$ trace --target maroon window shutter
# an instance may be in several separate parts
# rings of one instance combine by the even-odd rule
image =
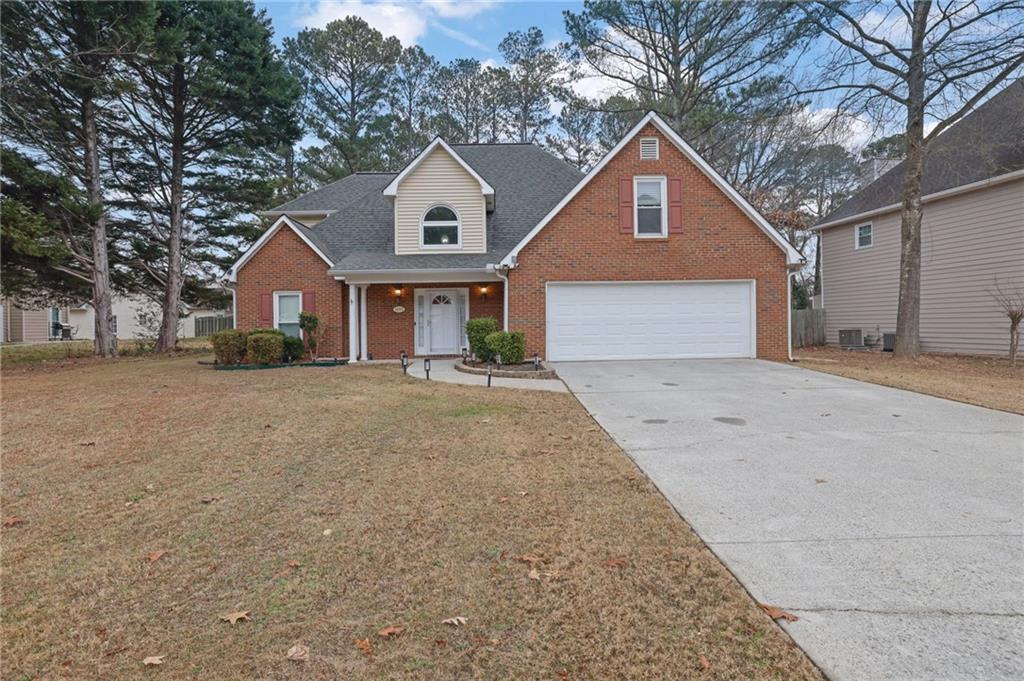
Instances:
[[[634,233],[633,212],[633,179],[630,177],[622,177],[619,181],[619,229],[621,233],[630,234]]]
[[[302,291],[302,305],[303,311],[312,314],[316,314],[316,293],[313,291]]]
[[[680,178],[669,178],[668,183],[668,229],[669,233],[683,233],[682,208],[682,182]]]
[[[259,326],[268,328],[273,326],[273,298],[271,293],[260,293]]]

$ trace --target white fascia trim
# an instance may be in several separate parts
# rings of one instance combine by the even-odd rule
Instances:
[[[922,203],[931,202],[1018,179],[1024,179],[1024,168],[1001,175],[922,196]],[[901,209],[902,202],[892,204],[817,225],[812,227],[814,231],[836,226],[845,225],[879,215]]]
[[[786,253],[787,264],[793,265],[803,263],[803,257],[741,194],[725,180],[656,113],[652,111],[646,114],[580,181],[502,260],[502,264],[511,265],[519,251],[571,201],[646,125],[652,124],[663,134],[708,177],[763,231]]]
[[[495,192],[492,186],[488,183],[453,149],[441,137],[437,137],[384,188],[382,193],[386,196],[396,196],[400,183],[414,170],[440,145],[450,156],[480,184],[483,195],[493,198]]]
[[[258,252],[269,239],[280,230],[282,226],[287,226],[329,266],[333,265],[333,261],[324,254],[308,237],[304,235],[300,227],[286,215],[282,215],[239,259],[229,270],[225,279],[229,282],[237,282],[237,274],[241,267]]]

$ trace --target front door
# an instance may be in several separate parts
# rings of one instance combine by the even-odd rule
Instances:
[[[463,346],[467,296],[462,289],[445,290],[417,290],[417,324],[419,328],[417,347],[417,354],[456,355],[460,353]]]

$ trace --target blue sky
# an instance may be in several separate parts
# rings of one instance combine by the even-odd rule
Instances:
[[[513,2],[495,2],[488,0],[426,0],[422,2],[393,2],[373,3],[362,0],[322,0],[301,2],[257,1],[257,7],[265,9],[273,21],[275,37],[279,44],[283,37],[293,36],[305,27],[321,27],[331,20],[353,14],[360,16],[386,35],[395,35],[406,45],[416,43],[444,63],[456,58],[469,57],[484,60],[502,61],[497,46],[510,31],[539,26],[548,40],[561,40],[565,38],[562,12],[566,9],[580,10],[582,2],[527,1]]]

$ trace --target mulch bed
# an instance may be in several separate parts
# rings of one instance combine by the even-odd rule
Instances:
[[[539,371],[532,361],[516,364],[490,365],[491,375],[495,377],[544,379],[556,379],[558,374],[552,369],[541,362]],[[471,374],[486,375],[488,371],[488,364],[478,361],[476,365],[466,361],[457,361],[454,366],[456,370]]]

